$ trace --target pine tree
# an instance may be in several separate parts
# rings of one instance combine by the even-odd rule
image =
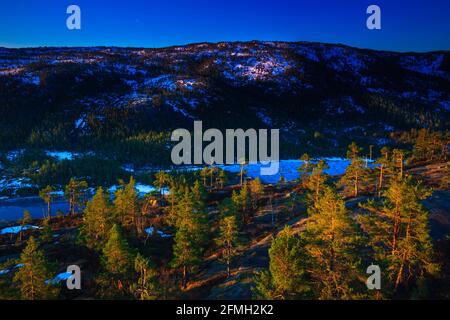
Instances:
[[[134,259],[133,258],[133,254],[126,240],[123,236],[120,227],[116,224],[114,224],[109,232],[108,240],[105,245],[103,249],[103,254],[104,258],[103,263],[105,268],[107,272],[115,276],[127,276],[132,268]]]
[[[243,186],[239,192],[235,190],[233,190],[231,198],[232,204],[233,202],[233,206],[236,210],[239,223],[240,224],[244,224],[248,221],[249,217],[248,216],[251,206],[251,196],[247,181],[245,182]]]
[[[235,216],[238,214],[237,209],[234,202],[231,198],[226,198],[219,204],[219,208],[220,218],[222,218],[230,216]]]
[[[201,176],[203,183],[203,185],[206,189],[207,185],[207,184],[206,180],[208,176],[209,172],[209,168],[208,167],[204,167],[200,172],[200,176]]]
[[[194,183],[194,185],[191,189],[194,199],[199,209],[204,210],[205,210],[205,202],[207,198],[207,193],[205,189],[200,183],[197,179]]]
[[[109,229],[108,238],[102,249],[101,264],[102,262],[102,271],[97,276],[96,281],[98,290],[97,295],[104,298],[113,299],[128,297],[133,294],[131,280],[132,282],[132,273],[135,259],[134,252],[130,247],[123,235],[119,225],[115,224]]]
[[[23,215],[23,217],[20,222],[21,228],[19,234],[19,241],[22,241],[22,237],[23,231],[27,225],[31,223],[32,221],[31,215],[29,211],[28,210],[24,210]]]
[[[247,163],[245,159],[240,161],[240,185],[242,188],[244,181],[244,175],[248,174],[247,173],[245,169],[245,167]]]
[[[86,190],[88,186],[86,182],[84,181],[79,181],[73,178],[72,177],[67,185],[66,185],[64,193],[66,198],[69,202],[69,211],[71,215],[75,215],[76,208],[82,205],[84,201],[85,190]]]
[[[304,248],[305,244],[300,237],[295,234],[290,227],[285,227],[273,240],[269,252],[270,263],[269,272],[265,271],[258,273],[255,280],[256,284],[256,293],[258,297],[265,299],[292,299],[306,297],[310,290],[307,280],[307,276],[305,266],[306,257]]]
[[[25,248],[20,257],[20,263],[22,267],[18,269],[14,277],[14,281],[17,282],[20,289],[21,298],[27,300],[33,300],[52,299],[56,298],[58,294],[58,290],[50,285],[47,280],[52,279],[52,277],[49,264],[42,251],[38,249],[38,245],[34,238],[30,237]]]
[[[344,176],[341,179],[340,184],[346,187],[346,189],[352,190],[352,196],[357,197],[360,192],[366,175],[366,171],[364,166],[364,162],[359,155],[361,150],[356,144],[357,143],[353,142],[349,145],[347,153],[347,157],[350,161],[349,165],[346,169]]]
[[[212,166],[209,168],[210,184],[210,190],[213,190],[213,185],[214,177],[216,174],[218,169],[216,167]]]
[[[430,193],[419,184],[414,184],[412,180],[398,178],[392,180],[391,185],[385,194],[385,202],[377,202],[371,201],[361,206],[370,213],[360,217],[362,225],[369,235],[374,254],[374,259],[382,265],[388,274],[388,286],[395,292],[400,286],[408,287],[426,274],[433,274],[439,269],[433,258],[433,249],[428,227],[428,214],[420,203],[422,199],[428,197]]]
[[[50,220],[47,216],[47,218],[44,218],[42,222],[42,226],[40,234],[40,240],[44,243],[50,243],[53,239],[53,233],[52,229],[50,225]]]
[[[300,157],[300,161],[302,161],[302,163],[297,170],[299,173],[299,182],[303,184],[305,184],[308,179],[309,175],[311,174],[314,167],[314,163],[313,165],[311,157],[306,153]]]
[[[98,249],[102,248],[108,237],[109,229],[111,225],[111,208],[109,204],[108,195],[104,192],[102,187],[99,187],[93,198],[87,204],[83,216],[83,223],[80,229],[80,241],[92,249]]]
[[[55,190],[54,187],[50,186],[48,186],[43,189],[39,191],[39,195],[43,201],[47,204],[47,215],[50,219],[51,217],[51,204],[53,201],[54,196],[53,194]]]
[[[188,277],[189,273],[192,268],[200,263],[201,249],[197,241],[190,230],[188,225],[182,225],[179,226],[176,233],[174,241],[173,251],[174,257],[171,263],[172,268],[181,269],[182,277],[181,286],[184,290],[187,285]]]
[[[316,164],[311,164],[311,172],[306,179],[305,186],[308,192],[308,205],[316,205],[320,197],[324,191],[326,187],[326,183],[329,177],[324,172],[328,167],[325,161],[321,160]]]
[[[134,269],[137,274],[137,281],[132,285],[131,289],[135,297],[140,300],[154,300],[159,297],[160,293],[159,285],[157,279],[157,273],[154,266],[151,263],[149,259],[145,257],[140,254],[137,254],[134,263]]]
[[[223,189],[224,188],[224,184],[227,183],[228,179],[226,172],[224,170],[220,169],[219,174],[219,179],[220,189]]]
[[[143,228],[140,222],[140,213],[137,207],[138,197],[135,186],[135,181],[133,177],[130,177],[129,183],[122,188],[118,189],[115,194],[114,205],[114,209],[116,217],[123,227],[129,228],[133,227],[137,234],[141,233]]]
[[[200,183],[193,187],[193,192],[186,187],[184,192],[176,208],[176,214],[173,223],[177,230],[175,237],[175,242],[173,248],[174,257],[171,264],[173,268],[180,269],[182,273],[182,280],[181,284],[182,288],[186,287],[188,276],[194,266],[199,263],[208,239],[208,218],[204,203],[202,200],[202,193],[200,189]]]
[[[397,169],[398,175],[401,178],[403,178],[404,171],[404,167],[405,151],[400,149],[394,149],[392,154],[393,158],[392,162],[393,162],[395,168]]]
[[[345,207],[345,203],[335,191],[328,186],[316,205],[308,210],[310,217],[307,223],[304,235],[304,239],[309,257],[310,264],[308,268],[318,299],[347,299],[352,298],[354,293],[352,289],[357,286],[358,266],[357,246],[359,238],[355,224],[349,215]]]
[[[239,193],[240,206],[242,213],[244,222],[248,222],[249,220],[249,214],[251,210],[251,196],[249,187],[247,181],[245,181]]]
[[[196,245],[202,247],[205,245],[208,238],[208,216],[204,202],[200,199],[195,197],[193,191],[192,193],[187,187],[182,198],[181,198],[177,207],[174,225],[179,230],[182,226],[186,227]]]
[[[377,166],[376,167],[379,171],[377,182],[377,187],[374,189],[378,191],[377,192],[378,197],[380,197],[386,183],[387,178],[392,174],[392,163],[391,161],[389,148],[385,147],[384,146],[382,150],[381,148],[381,157],[379,157],[376,161]]]
[[[155,187],[159,188],[160,192],[160,197],[162,200],[163,194],[163,189],[169,185],[170,181],[170,177],[167,173],[163,171],[159,171],[159,172],[155,174],[155,179],[154,183]]]
[[[264,188],[259,178],[253,179],[255,180],[250,181],[249,186],[251,194],[251,198],[252,206],[254,210],[257,209],[258,202],[263,194],[264,192]]]
[[[218,239],[216,239],[216,242],[219,247],[221,254],[221,256],[225,262],[227,267],[227,275],[230,276],[231,272],[231,264],[232,260],[237,254],[236,248],[238,244],[238,230],[236,218],[235,216],[228,216],[221,219],[219,225],[219,231],[220,233]]]

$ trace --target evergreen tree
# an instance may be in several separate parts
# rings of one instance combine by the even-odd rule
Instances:
[[[170,177],[167,173],[163,171],[159,171],[159,172],[155,174],[155,179],[154,183],[155,187],[159,188],[160,192],[160,197],[162,200],[163,194],[163,189],[169,185],[170,181]]]
[[[21,228],[19,234],[19,241],[22,241],[22,237],[23,231],[27,225],[31,223],[32,221],[31,215],[29,211],[28,210],[24,210],[23,215],[23,217],[20,221]]]
[[[353,197],[357,197],[361,190],[364,180],[366,173],[363,159],[359,156],[361,149],[355,144],[357,143],[353,142],[349,145],[347,153],[347,157],[350,161],[350,163],[346,170],[344,175],[341,179],[340,184],[344,186],[347,189],[353,191],[351,193]]]
[[[140,213],[138,209],[138,197],[135,186],[135,181],[133,177],[130,177],[130,182],[123,187],[117,190],[115,194],[114,205],[114,209],[117,220],[120,221],[121,225],[127,228],[133,227],[137,234],[141,233],[143,228],[142,227],[140,216]]]
[[[245,167],[247,163],[245,159],[240,161],[240,185],[242,188],[244,181],[244,175],[248,174],[247,173],[245,169]]]
[[[80,228],[80,241],[93,250],[102,248],[108,237],[109,229],[111,225],[111,208],[109,204],[108,195],[104,192],[102,187],[99,187],[93,198],[87,204],[83,216],[83,222]]]
[[[105,245],[103,249],[103,254],[104,258],[103,263],[106,271],[112,275],[117,276],[127,276],[132,268],[134,259],[133,258],[133,253],[129,246],[127,241],[123,236],[119,226],[116,224],[114,224],[109,232],[108,240]]]
[[[320,198],[316,206],[309,208],[310,217],[306,225],[306,229],[304,234],[305,246],[309,256],[310,263],[308,269],[317,297],[321,299],[349,299],[354,297],[353,288],[358,286],[358,254],[357,246],[359,238],[355,224],[349,215],[345,207],[345,203],[335,191],[330,188],[326,188],[323,194]]]
[[[264,188],[259,178],[253,179],[255,180],[250,181],[249,186],[251,194],[251,198],[252,206],[254,210],[257,209],[258,202],[262,196],[264,192]]]
[[[212,166],[209,168],[210,184],[210,190],[214,189],[213,188],[213,185],[214,177],[216,174],[218,169],[216,167]]]
[[[205,189],[200,183],[197,179],[194,183],[194,185],[191,189],[193,196],[197,206],[200,210],[205,210],[205,202],[207,198],[207,193]]]
[[[305,186],[308,192],[308,201],[307,201],[309,205],[316,205],[318,202],[320,197],[323,193],[326,187],[326,183],[329,177],[324,172],[328,167],[325,161],[321,160],[316,164],[311,164],[311,172],[306,179]]]
[[[414,184],[411,179],[402,179],[398,178],[393,180],[385,195],[385,202],[379,202],[370,201],[361,206],[370,213],[359,218],[369,236],[371,245],[374,250],[374,257],[385,269],[389,279],[387,286],[395,291],[401,286],[408,287],[428,274],[433,274],[439,269],[433,258],[433,249],[428,227],[428,214],[420,203],[422,199],[428,197],[430,193],[419,184]]]
[[[131,289],[137,299],[142,300],[154,300],[158,298],[159,294],[159,290],[157,278],[157,273],[154,267],[148,258],[146,258],[140,254],[137,254],[134,263],[134,270],[137,274],[137,281],[132,285]]]
[[[201,255],[201,249],[197,241],[190,230],[188,225],[184,225],[184,224],[179,226],[176,233],[174,241],[173,253],[174,257],[171,264],[173,268],[181,269],[182,277],[181,286],[184,290],[187,285],[188,277],[189,273],[193,267],[199,264]]]
[[[244,222],[248,222],[249,220],[249,214],[251,210],[251,196],[249,187],[247,181],[245,181],[239,193],[240,206],[242,213]]]
[[[220,189],[223,189],[224,188],[224,184],[227,183],[228,179],[228,177],[225,171],[221,169],[220,168],[219,175],[219,179]]]
[[[238,244],[238,229],[236,220],[236,216],[228,216],[220,219],[219,230],[220,234],[216,242],[219,247],[221,254],[221,256],[225,262],[227,267],[227,275],[230,276],[231,272],[231,264],[232,260],[237,254],[236,248]]]
[[[310,288],[307,282],[307,276],[305,266],[306,257],[304,247],[305,243],[294,233],[290,227],[287,227],[282,231],[273,239],[269,252],[270,263],[269,272],[264,271],[256,275],[255,283],[255,288],[257,297],[265,299],[293,299],[305,297],[309,294]]]
[[[207,184],[206,180],[208,176],[209,172],[209,168],[208,167],[204,167],[200,172],[200,176],[201,176],[203,183],[203,185],[206,189],[207,185]]]
[[[47,215],[50,219],[51,215],[51,204],[53,201],[55,188],[51,186],[48,186],[43,189],[39,191],[39,195],[43,201],[47,204]]]
[[[97,295],[104,298],[113,299],[119,299],[128,298],[134,293],[131,282],[133,277],[131,275],[134,268],[134,253],[123,236],[122,232],[118,224],[114,224],[110,229],[108,233],[108,238],[103,247],[102,250],[103,255],[101,256],[102,272],[97,276],[96,281],[98,290]]]
[[[220,218],[222,218],[230,216],[235,216],[238,214],[234,201],[233,202],[231,198],[226,198],[219,204],[219,208]]]
[[[382,192],[386,183],[386,178],[390,176],[392,173],[392,164],[390,156],[390,151],[387,147],[383,147],[381,151],[381,157],[376,160],[376,167],[379,171],[376,188],[378,197],[381,197]]]
[[[65,197],[69,202],[69,210],[70,214],[74,215],[77,208],[83,205],[85,197],[85,193],[88,186],[86,182],[84,181],[79,181],[73,178],[72,177],[67,185],[66,184],[64,195],[65,193]]]
[[[188,275],[199,262],[208,239],[208,217],[202,197],[203,193],[200,188],[200,183],[193,187],[193,192],[186,187],[184,192],[176,208],[176,214],[173,223],[177,229],[175,237],[175,242],[173,248],[173,259],[171,263],[172,268],[181,269],[182,277],[181,285],[184,289],[187,283]]]
[[[33,300],[52,299],[56,298],[58,294],[58,290],[50,285],[47,280],[52,279],[52,277],[49,264],[42,251],[38,249],[38,245],[34,238],[30,237],[25,248],[20,257],[20,263],[22,267],[18,269],[14,277],[14,281],[17,282],[20,289],[21,298],[27,300]]]
[[[53,239],[53,233],[52,229],[50,225],[50,220],[47,216],[47,218],[44,218],[42,222],[42,226],[40,234],[40,240],[44,243],[50,243]]]
[[[405,151],[400,149],[394,149],[393,152],[393,162],[394,166],[396,169],[400,178],[403,178],[404,168]]]
[[[302,161],[302,163],[297,170],[299,174],[299,182],[303,184],[307,181],[309,176],[312,172],[314,166],[310,157],[306,152],[305,154],[304,154],[300,157],[300,161]]]

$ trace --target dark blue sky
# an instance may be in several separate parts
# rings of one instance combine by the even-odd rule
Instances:
[[[124,1],[102,0],[0,0],[0,46],[14,47],[35,46],[113,46],[158,47],[198,42],[262,40],[307,41],[342,43],[358,47],[402,51],[450,50],[450,0],[370,0],[227,0],[168,0],[164,1],[144,0],[128,0]],[[369,31],[366,27],[366,7],[371,4],[380,5],[382,12],[382,30]],[[66,27],[66,7],[71,4],[80,5],[82,16],[82,29],[70,31]]]

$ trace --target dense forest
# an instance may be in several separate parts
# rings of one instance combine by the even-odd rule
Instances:
[[[436,192],[448,192],[447,149],[441,144],[448,144],[448,136],[436,133],[418,132],[400,136],[407,143],[413,142],[412,151],[384,147],[375,161],[376,166],[367,166],[361,148],[355,143],[349,144],[347,155],[351,162],[343,175],[330,177],[325,172],[327,163],[304,154],[299,179],[287,182],[282,176],[277,184],[264,185],[259,178],[249,179],[244,168],[239,174],[230,174],[214,166],[191,172],[179,173],[158,172],[151,178],[157,190],[144,196],[138,194],[134,177],[122,182],[112,197],[100,186],[91,198],[87,181],[71,178],[65,186],[64,194],[70,205],[69,211],[51,215],[54,187],[49,185],[38,192],[48,206],[48,216],[36,222],[26,211],[21,222],[22,226],[37,224],[39,229],[22,228],[19,233],[1,236],[2,246],[12,253],[21,250],[20,255],[3,263],[0,279],[1,299],[44,299],[67,298],[134,299],[228,298],[281,299],[388,299],[449,298],[448,233],[432,237],[430,231],[430,213],[423,201]],[[83,271],[83,290],[69,291],[64,285],[50,281],[66,264],[78,264]],[[382,271],[382,289],[367,290],[365,269],[372,264],[378,265]],[[431,179],[428,173],[417,175],[417,167],[432,167],[443,163],[440,174]]]

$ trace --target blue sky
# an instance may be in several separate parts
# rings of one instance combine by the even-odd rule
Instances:
[[[358,47],[398,51],[417,51],[450,50],[450,0],[418,0],[414,1],[400,0],[279,0],[275,1],[261,0],[168,0],[164,1],[144,0],[115,1],[111,0],[1,0],[0,5],[0,46],[13,47],[44,46],[111,46],[160,47],[198,42],[238,41],[257,40],[304,41],[342,43]],[[371,4],[380,5],[382,12],[382,30],[369,31],[366,27],[366,7]],[[66,27],[66,7],[72,4],[80,5],[82,18],[82,29],[69,31]]]

